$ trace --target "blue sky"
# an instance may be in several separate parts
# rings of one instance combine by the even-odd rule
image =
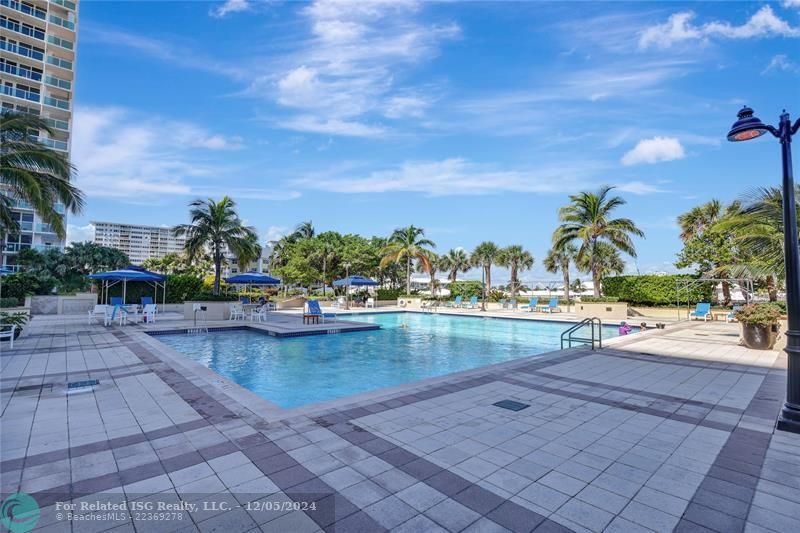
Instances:
[[[89,203],[83,215],[70,218],[70,238],[86,238],[90,219],[170,225],[186,221],[186,203],[197,197],[233,196],[244,219],[268,241],[310,218],[318,229],[384,235],[405,224],[422,226],[441,252],[459,246],[470,249],[483,240],[526,246],[538,261],[526,279],[553,278],[541,268],[560,207],[569,194],[610,183],[629,203],[618,214],[633,218],[647,234],[637,245],[638,261],[628,260],[630,272],[669,271],[680,246],[674,221],[678,214],[709,198],[734,199],[751,187],[780,183],[779,146],[770,140],[739,144],[722,142],[739,108],[747,102],[764,121],[775,122],[783,106],[800,112],[800,0],[768,3],[732,2],[482,3],[391,1],[349,3],[321,0],[313,3],[231,0],[224,2],[81,2],[73,154]]]

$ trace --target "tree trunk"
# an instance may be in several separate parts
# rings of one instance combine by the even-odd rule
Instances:
[[[593,266],[592,270],[593,286],[593,293],[595,297],[600,297],[601,293],[600,292],[600,276],[598,270]]]
[[[511,298],[514,299],[516,298],[518,282],[517,284],[517,270],[516,266],[512,266],[511,271]]]
[[[773,302],[777,301],[778,294],[777,293],[777,289],[775,277],[773,275],[769,275],[766,280],[767,289],[769,297],[769,302]]]
[[[486,285],[485,289],[487,293],[491,290],[491,264],[487,263],[485,267],[486,273]]]
[[[564,287],[564,291],[565,297],[567,304],[567,312],[571,311],[570,310],[570,289],[569,285],[570,281],[568,268],[564,269],[562,265],[562,271]]]
[[[326,261],[323,257],[323,273],[322,277],[323,289],[323,298],[325,297],[326,293]]]
[[[214,261],[215,267],[215,276],[213,289],[213,293],[215,296],[219,296],[220,292],[221,264],[221,258],[215,255]]]
[[[723,305],[726,306],[730,305],[731,301],[731,296],[730,285],[728,281],[723,281],[722,284],[723,301]]]
[[[410,297],[410,293],[411,265],[411,258],[407,257],[406,281],[406,295]]]

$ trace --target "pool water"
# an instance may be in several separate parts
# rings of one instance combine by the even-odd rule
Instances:
[[[382,325],[381,330],[299,337],[277,338],[253,331],[241,330],[195,335],[177,334],[159,335],[157,339],[183,354],[281,407],[290,408],[344,397],[355,394],[547,352],[560,349],[560,334],[571,325],[563,322],[483,318],[402,312],[392,313],[359,314],[351,319]],[[618,336],[617,326],[603,326],[603,339]],[[589,336],[581,331],[578,336]]]

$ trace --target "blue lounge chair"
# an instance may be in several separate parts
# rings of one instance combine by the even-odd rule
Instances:
[[[120,306],[124,305],[123,298],[121,297],[111,297],[111,305],[114,306]]]
[[[547,306],[542,306],[541,309],[542,312],[552,313],[561,311],[558,305],[558,297],[552,297],[549,302]]]
[[[710,319],[714,320],[710,310],[711,304],[707,302],[701,302],[697,303],[695,311],[691,312],[689,315],[690,320],[697,318],[701,318],[705,321]]]
[[[322,311],[318,301],[316,300],[310,300],[307,302],[308,312],[304,314],[304,319],[308,317],[317,317],[321,318],[323,323],[325,323],[326,319],[331,319],[335,322],[338,316],[334,313],[325,313]]]
[[[499,302],[498,302],[501,309],[507,309],[508,307],[508,305],[505,299],[500,299]]]
[[[530,312],[532,312],[536,310],[538,305],[538,297],[532,297],[527,305],[523,305],[519,308],[522,309],[526,309]]]
[[[738,304],[733,306],[732,310],[726,315],[726,322],[732,322],[736,321],[736,314],[743,306]]]
[[[469,301],[468,308],[473,309],[477,308],[478,306],[478,297],[476,296],[472,296]]]
[[[152,297],[141,297],[141,306],[144,307],[147,305],[152,305],[153,303]]]
[[[448,302],[447,307],[460,308],[462,305],[462,296],[458,294],[452,302]]]
[[[515,310],[518,308],[518,304],[516,298],[513,298],[509,300],[508,305],[510,309]]]
[[[239,302],[242,304],[250,304],[250,297],[246,296],[240,296],[239,298]]]

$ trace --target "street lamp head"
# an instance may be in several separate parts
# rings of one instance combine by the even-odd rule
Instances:
[[[762,136],[770,130],[758,118],[753,116],[754,112],[751,108],[745,106],[738,112],[738,119],[733,125],[727,136],[727,141],[736,142],[750,140]]]

